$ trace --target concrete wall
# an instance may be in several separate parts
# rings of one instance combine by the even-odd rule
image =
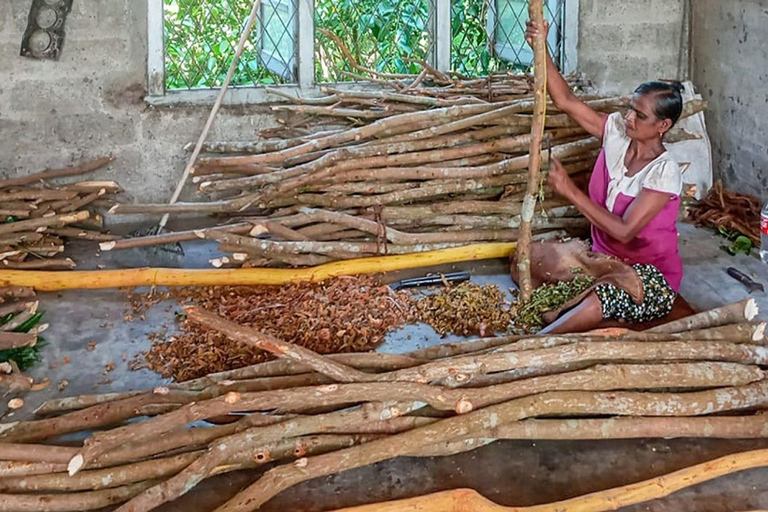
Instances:
[[[768,0],[694,0],[693,41],[694,77],[700,91],[709,102],[706,118],[712,142],[715,173],[724,179],[727,186],[768,200],[768,150],[766,150],[768,129],[768,44]]]
[[[64,166],[78,159],[113,154],[118,158],[112,166],[94,177],[119,180],[133,201],[162,203],[168,199],[183,169],[186,156],[181,150],[183,144],[196,139],[202,129],[208,111],[206,107],[152,108],[143,102],[146,80],[146,0],[76,0],[66,26],[66,40],[60,62],[38,61],[19,57],[19,49],[31,0],[1,0],[0,8],[0,174],[25,173],[48,166]],[[678,0],[581,0],[581,37],[579,57],[582,70],[607,92],[628,91],[642,81],[659,76],[675,76],[677,68],[677,46],[682,16]],[[219,115],[209,139],[247,139],[260,129],[274,125],[274,121],[264,107],[225,108]]]
[[[143,101],[146,85],[146,0],[76,0],[66,23],[66,37],[60,61],[40,61],[19,57],[19,51],[31,0],[1,0],[0,8],[0,170],[23,173],[49,166],[64,166],[77,159],[113,154],[117,161],[98,177],[120,181],[132,199],[143,202],[167,202],[183,170],[187,155],[181,149],[186,142],[197,140],[210,108],[151,108]],[[209,139],[237,139],[253,137],[256,131],[275,124],[264,106],[221,110]]]
[[[629,93],[642,82],[658,78],[675,79],[685,79],[688,66],[687,43],[687,32],[684,13],[684,0],[580,0],[579,69],[591,80],[600,91],[607,93]]]

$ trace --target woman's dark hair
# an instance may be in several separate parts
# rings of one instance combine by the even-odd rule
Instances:
[[[635,90],[635,94],[639,94],[653,96],[655,100],[654,112],[660,120],[670,119],[673,125],[677,123],[682,113],[683,107],[683,102],[682,93],[684,89],[683,85],[679,82],[650,81],[642,84]]]

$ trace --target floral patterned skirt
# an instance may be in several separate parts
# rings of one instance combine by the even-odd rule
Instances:
[[[600,300],[602,306],[603,318],[608,319],[613,319],[636,323],[641,323],[661,318],[670,313],[677,295],[667,282],[662,274],[655,266],[648,264],[636,264],[632,266],[640,277],[643,285],[644,297],[643,303],[639,305],[635,304],[627,292],[620,288],[609,284],[602,284],[595,287],[595,292]]]

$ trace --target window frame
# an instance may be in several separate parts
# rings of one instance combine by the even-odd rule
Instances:
[[[219,88],[188,90],[166,90],[165,68],[164,13],[164,0],[147,0],[147,92],[146,103],[158,106],[170,106],[182,104],[193,104],[208,105],[214,102],[219,93]],[[321,86],[328,85],[315,83],[315,41],[314,0],[297,0],[298,31],[296,42],[298,46],[296,67],[298,71],[297,84],[271,85],[270,88],[278,88],[287,93],[309,97],[322,96]],[[435,0],[435,8],[433,28],[435,32],[433,50],[430,56],[431,64],[441,71],[449,71],[451,60],[451,0]],[[565,4],[563,31],[565,38],[563,45],[563,72],[568,74],[578,69],[578,38],[579,0],[563,0]],[[279,98],[267,92],[265,86],[253,86],[231,87],[224,99],[224,104],[258,104],[279,102]],[[353,82],[341,82],[333,85],[340,88],[360,88],[361,84]]]

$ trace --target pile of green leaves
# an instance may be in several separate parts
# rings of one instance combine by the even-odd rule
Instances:
[[[727,239],[729,243],[721,244],[721,248],[733,256],[740,254],[750,255],[754,245],[750,238],[738,231],[729,230],[721,226],[717,228],[717,233]]]
[[[535,289],[532,293],[531,300],[516,307],[513,323],[513,330],[522,334],[537,332],[545,326],[543,315],[559,308],[594,284],[595,278],[590,276],[577,276],[571,281],[562,281],[555,284],[545,284]]]
[[[44,339],[39,336],[37,342],[34,346],[17,348],[4,350],[0,350],[0,362],[12,361],[17,364],[20,370],[25,370],[41,360],[40,350],[46,343]],[[16,328],[13,332],[23,333],[27,333],[39,323],[43,316],[44,312],[40,311]],[[16,315],[11,314],[0,319],[0,326],[4,325],[11,321]]]

